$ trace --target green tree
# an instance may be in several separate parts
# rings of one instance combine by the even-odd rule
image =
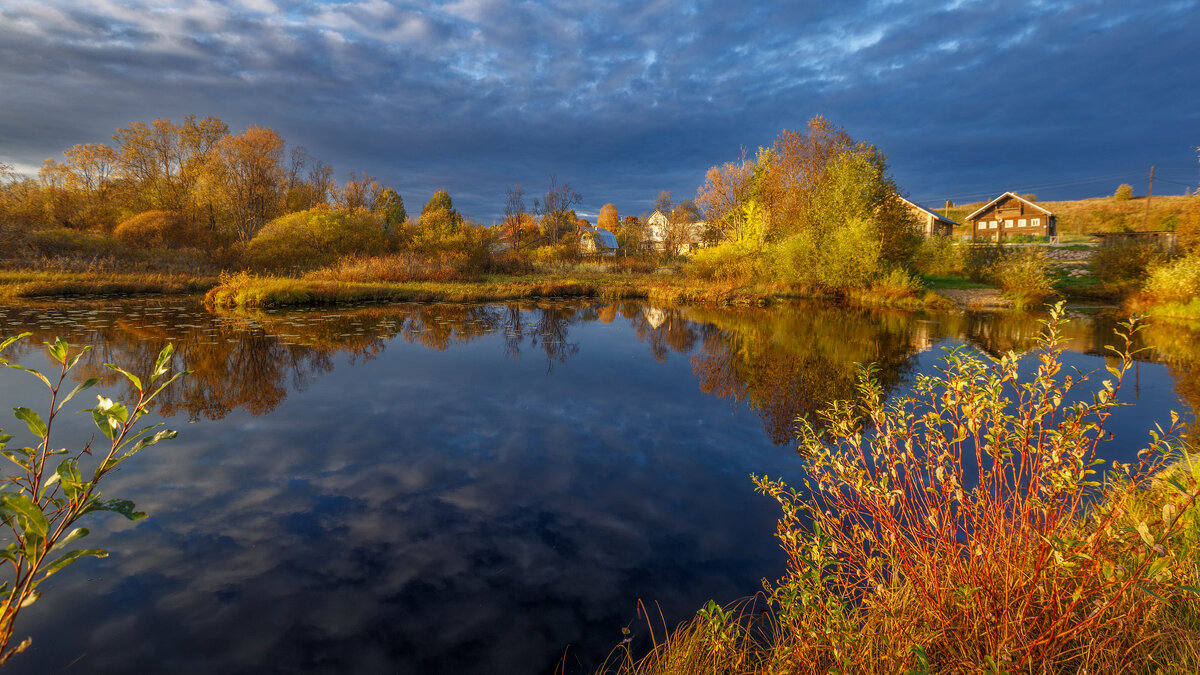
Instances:
[[[390,229],[395,230],[404,224],[407,218],[405,207],[401,195],[389,186],[381,191],[375,201],[375,212],[381,217]]]
[[[1115,201],[1125,201],[1133,199],[1133,187],[1129,184],[1120,184],[1112,196]]]

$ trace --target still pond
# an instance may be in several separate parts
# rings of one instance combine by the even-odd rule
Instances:
[[[944,347],[963,345],[992,354],[1028,347],[1040,328],[1034,315],[952,313],[931,315],[808,304],[726,310],[666,309],[641,304],[552,301],[505,305],[397,304],[323,310],[215,315],[186,300],[144,299],[135,301],[50,302],[0,308],[0,334],[34,333],[5,354],[17,362],[45,369],[41,343],[59,336],[96,349],[78,377],[106,374],[105,361],[144,371],[167,340],[176,344],[178,364],[195,372],[157,400],[154,414],[181,434],[124,464],[104,488],[105,495],[132,499],[151,516],[135,524],[109,513],[92,519],[89,546],[109,549],[111,557],[80,562],[43,585],[44,597],[20,616],[15,634],[35,642],[8,664],[8,673],[518,673],[589,672],[620,642],[626,625],[643,641],[645,626],[636,622],[639,600],[670,627],[687,619],[711,597],[723,603],[752,594],[784,569],[773,535],[777,507],[753,490],[750,473],[798,478],[803,465],[791,439],[794,418],[852,395],[857,363],[878,362],[882,382],[895,394],[938,365]],[[1131,458],[1152,424],[1200,399],[1200,342],[1186,329],[1155,325],[1141,335],[1146,351],[1127,384],[1104,451],[1109,459]],[[1073,313],[1067,363],[1088,371],[1100,368],[1116,322],[1104,313]],[[0,410],[22,405],[44,410],[41,385],[22,372],[0,371]],[[78,448],[91,436],[90,416],[60,417],[55,445]],[[22,424],[9,417],[1,425],[22,445],[30,441]],[[111,375],[102,394],[129,397]]]

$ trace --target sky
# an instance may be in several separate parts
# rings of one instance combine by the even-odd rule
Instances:
[[[485,223],[501,218],[508,186],[523,185],[529,206],[554,175],[583,195],[577,212],[590,217],[610,201],[625,215],[645,213],[663,189],[679,200],[693,198],[708,168],[770,144],[782,129],[800,130],[819,114],[884,152],[901,191],[926,206],[987,200],[1010,189],[1046,200],[1108,196],[1123,182],[1145,195],[1150,166],[1156,166],[1153,194],[1181,194],[1200,185],[1200,0],[946,0],[694,1],[455,0],[451,2],[234,0],[0,0],[0,160],[28,173],[76,143],[109,142],[114,129],[135,121],[217,115],[237,133],[250,125],[267,126],[335,168],[337,177],[363,171],[400,191],[411,213],[439,188],[448,190],[460,211]]]

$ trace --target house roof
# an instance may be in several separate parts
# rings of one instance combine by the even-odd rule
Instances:
[[[1041,211],[1049,216],[1054,216],[1052,212],[1010,191],[1003,194],[994,199],[966,217],[967,220],[971,220],[982,213],[986,211],[999,202],[1007,197],[1013,198]]]
[[[915,203],[908,200],[903,197],[899,197],[904,203],[917,210],[940,221],[956,226],[960,225],[959,223],[947,217],[925,208]]]

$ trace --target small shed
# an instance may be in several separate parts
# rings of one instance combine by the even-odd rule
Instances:
[[[906,205],[920,224],[923,235],[927,238],[935,236],[952,236],[954,227],[960,225],[955,221],[923,207],[900,196],[901,201]]]
[[[614,234],[607,229],[595,227],[580,227],[579,232],[579,244],[581,253],[589,255],[614,256],[619,246]]]
[[[1012,192],[1005,192],[965,218],[971,227],[973,239],[977,241],[1000,241],[1016,235],[1047,236],[1057,237],[1056,218],[1054,213]]]

